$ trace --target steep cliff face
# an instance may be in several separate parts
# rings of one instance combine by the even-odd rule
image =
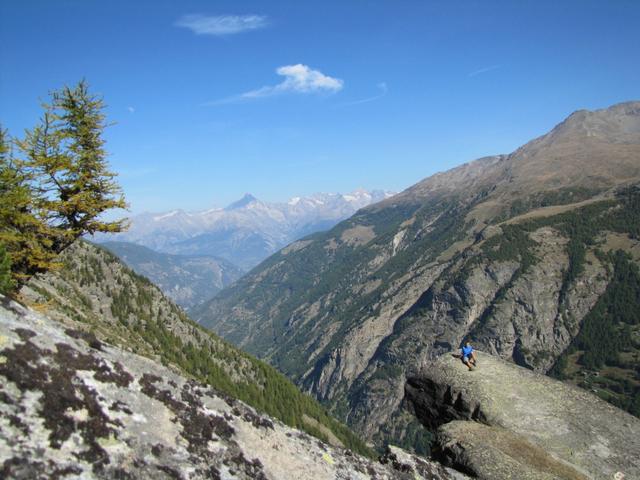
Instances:
[[[273,256],[240,281],[194,313],[199,322],[274,365],[327,404],[369,439],[415,442],[416,424],[402,412],[405,379],[435,356],[458,347],[463,339],[471,338],[484,349],[532,369],[547,373],[570,348],[578,352],[570,360],[569,371],[576,373],[581,368],[576,338],[580,337],[584,318],[592,311],[614,277],[612,252],[620,250],[630,253],[629,262],[637,262],[640,216],[640,194],[631,186],[640,182],[640,103],[632,102],[594,112],[578,111],[546,135],[507,155],[484,158],[430,178],[391,198],[362,210],[330,231],[297,241]],[[639,322],[628,320],[628,334],[634,340],[619,349],[632,349],[623,368],[630,390],[612,401],[628,402],[640,385],[633,351],[640,351]],[[622,323],[614,328],[616,332],[627,329]]]
[[[435,451],[442,460],[483,479],[540,478],[586,479],[591,478],[638,478],[640,474],[640,420],[608,404],[587,392],[480,352],[478,369],[469,372],[459,359],[447,354],[435,360],[415,376],[408,379],[406,390],[409,405],[423,423],[438,430]]]
[[[85,332],[64,327],[60,323],[10,302],[0,295],[0,477],[10,479],[91,478],[164,479],[207,479],[282,480],[296,478],[332,480],[336,478],[393,480],[410,479],[463,480],[466,476],[393,448],[378,462],[341,448],[335,448],[257,412],[243,403],[217,390],[188,378],[154,361],[102,342]]]

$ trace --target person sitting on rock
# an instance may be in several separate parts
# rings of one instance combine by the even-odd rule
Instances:
[[[477,364],[477,356],[475,351],[468,340],[461,349],[461,354],[462,362],[467,366],[469,370],[473,370],[473,369]]]

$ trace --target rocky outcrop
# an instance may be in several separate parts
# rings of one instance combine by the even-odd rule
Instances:
[[[408,379],[406,386],[407,399],[418,418],[431,428],[438,427],[437,446],[438,455],[446,462],[483,479],[544,479],[548,478],[593,479],[613,478],[620,471],[619,478],[640,478],[640,420],[614,407],[585,391],[528,370],[490,355],[479,353],[479,368],[471,372],[456,358],[449,354],[441,356],[417,375]]]
[[[439,456],[445,462],[470,473],[474,477],[491,480],[587,480],[589,477],[581,473],[573,467],[555,458],[548,452],[539,446],[528,441],[522,436],[501,428],[488,426],[483,424],[461,421],[454,421],[441,427],[437,437],[440,447]]]
[[[258,413],[252,408],[209,387],[186,378],[156,362],[102,342],[89,333],[67,328],[49,318],[0,297],[0,400],[0,477],[10,479],[89,478],[166,479],[420,479],[456,479],[464,476],[394,448],[379,462],[327,445],[312,437]]]

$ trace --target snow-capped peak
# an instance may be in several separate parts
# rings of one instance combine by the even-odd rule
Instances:
[[[110,240],[131,241],[166,253],[198,255],[223,255],[228,260],[248,269],[281,247],[304,236],[330,227],[354,214],[358,210],[390,196],[388,192],[358,189],[347,194],[331,193],[317,193],[307,196],[296,196],[283,203],[262,202],[248,192],[242,198],[222,209],[214,208],[202,211],[191,211],[175,210],[165,213],[148,213],[131,218],[132,225],[129,230],[115,235],[102,234],[98,240]]]
[[[168,213],[153,217],[153,221],[159,221],[176,216],[183,212],[180,210],[175,210],[168,212]]]
[[[243,208],[254,202],[259,200],[249,193],[246,193],[241,199],[228,205],[225,209],[227,211],[235,210]]]

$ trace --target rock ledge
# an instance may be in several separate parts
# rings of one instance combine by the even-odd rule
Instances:
[[[408,399],[417,416],[426,426],[438,427],[438,447],[443,460],[481,478],[493,479],[522,478],[611,478],[640,478],[640,420],[585,391],[488,355],[480,353],[479,369],[470,371],[450,354],[442,355],[420,374],[408,379],[405,390]]]

